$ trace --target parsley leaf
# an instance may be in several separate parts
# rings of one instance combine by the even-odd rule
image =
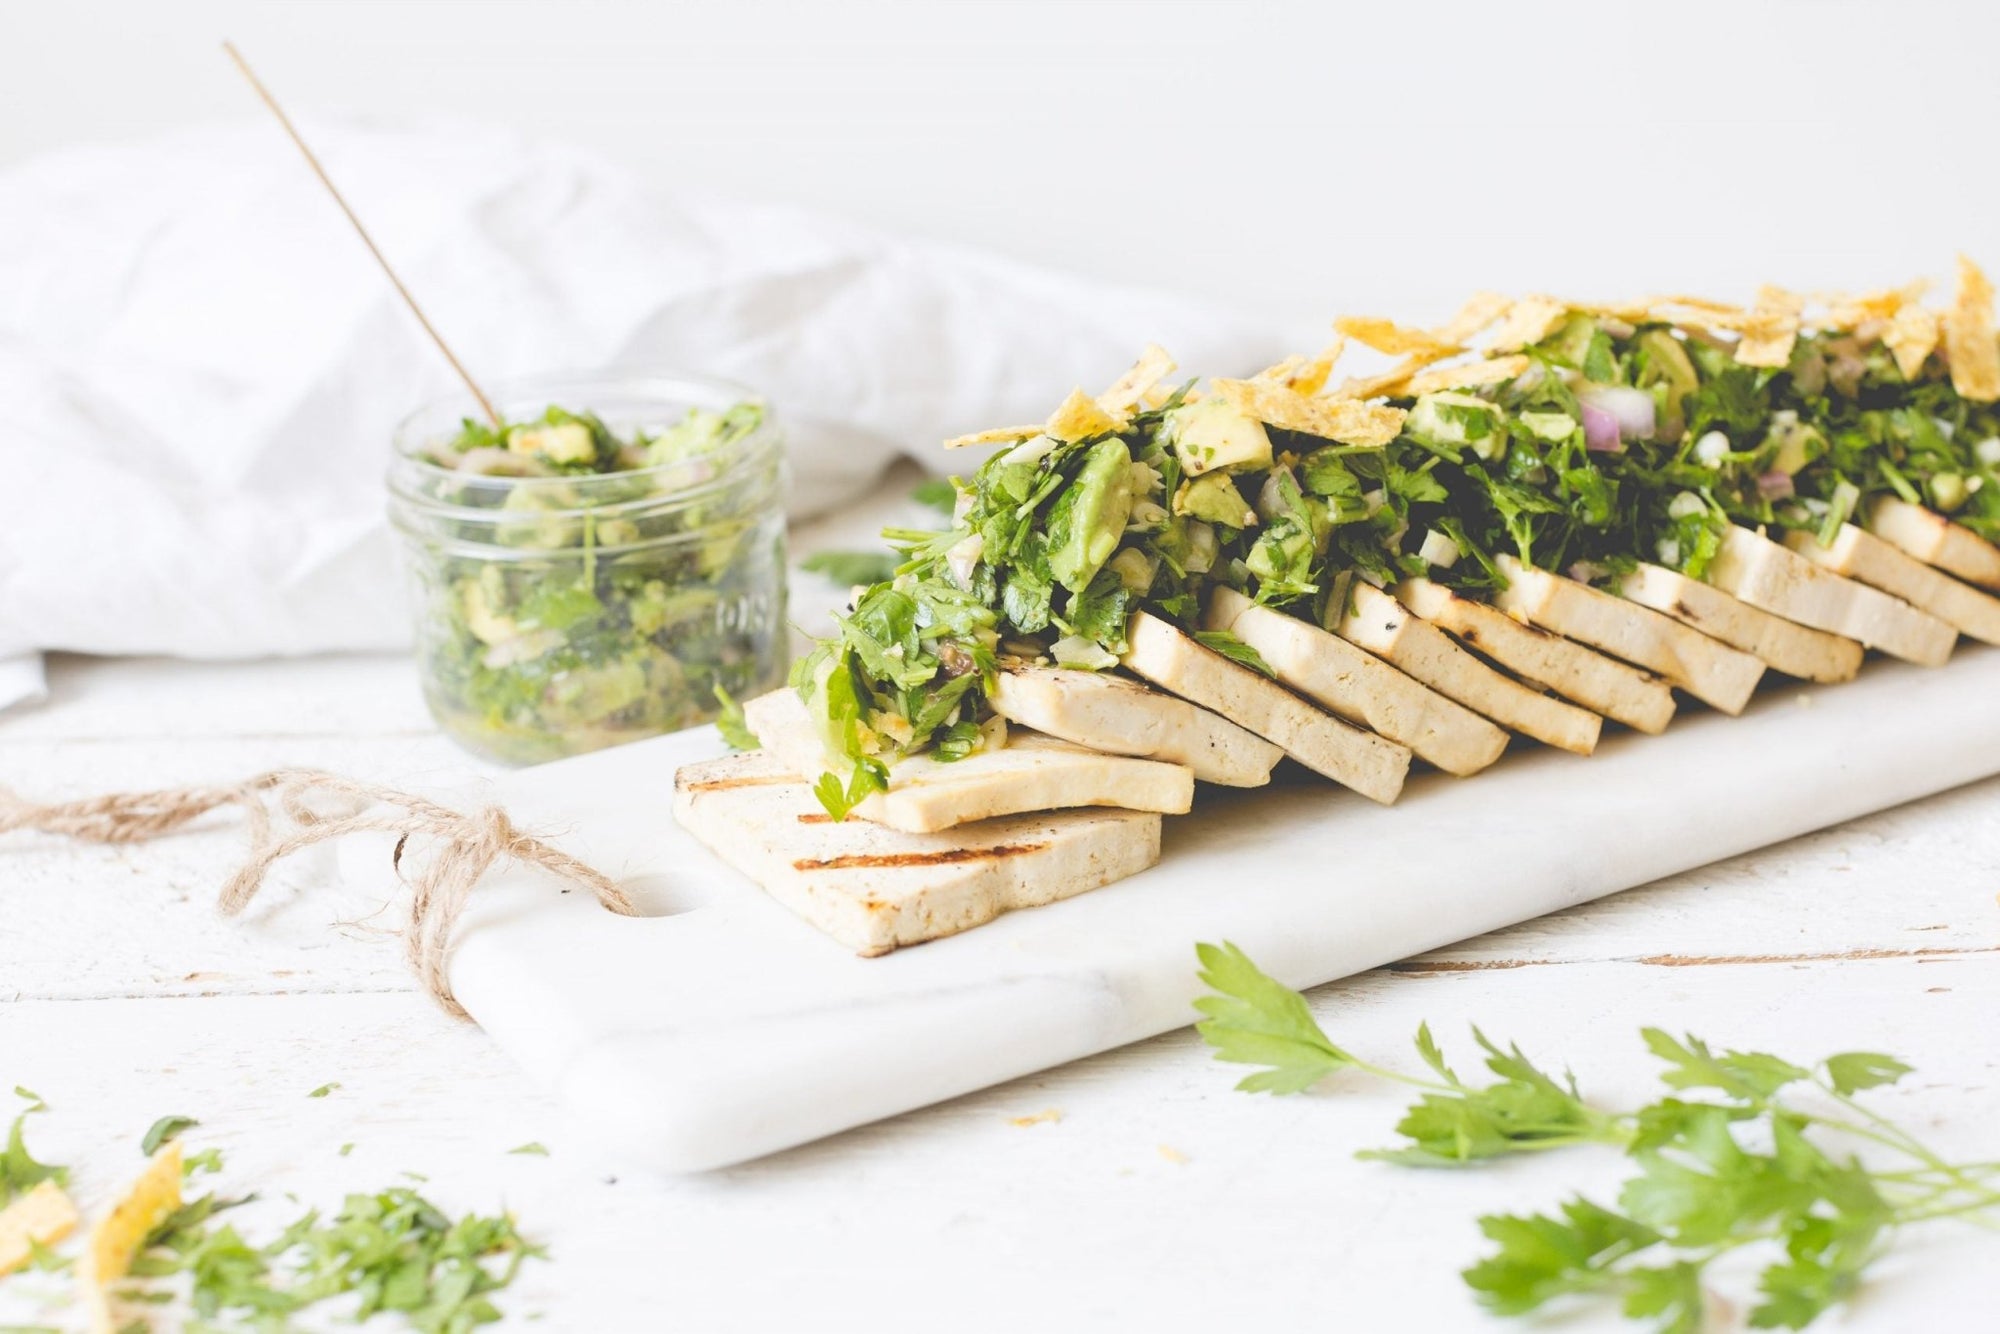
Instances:
[[[167,1115],[156,1120],[146,1132],[141,1141],[141,1152],[149,1157],[163,1144],[175,1138],[183,1131],[200,1123],[194,1118],[178,1115]]]
[[[1354,1063],[1349,1055],[1334,1045],[1315,1021],[1302,995],[1265,976],[1237,946],[1225,942],[1222,946],[1197,945],[1201,981],[1219,993],[1196,1000],[1196,1008],[1207,1018],[1196,1026],[1219,1060],[1269,1067],[1241,1080],[1237,1089],[1285,1094],[1302,1092],[1327,1075]]]
[[[1193,636],[1198,643],[1235,663],[1252,669],[1271,679],[1276,679],[1277,674],[1256,649],[1244,642],[1231,632],[1216,630],[1195,631]]]
[[[1810,1066],[1762,1053],[1713,1048],[1697,1037],[1642,1030],[1644,1044],[1667,1065],[1659,1078],[1669,1094],[1629,1114],[1605,1113],[1582,1102],[1573,1080],[1552,1078],[1511,1045],[1504,1047],[1473,1029],[1495,1083],[1474,1087],[1458,1077],[1426,1025],[1417,1030],[1416,1051],[1429,1077],[1375,1066],[1332,1042],[1313,1020],[1302,996],[1264,975],[1235,947],[1200,945],[1201,978],[1216,992],[1195,1002],[1206,1018],[1198,1027],[1221,1060],[1266,1066],[1238,1088],[1297,1093],[1333,1070],[1348,1068],[1418,1089],[1421,1093],[1397,1127],[1407,1146],[1359,1156],[1403,1164],[1454,1165],[1588,1141],[1620,1149],[1633,1169],[1612,1206],[1575,1196],[1551,1214],[1495,1214],[1478,1221],[1493,1250],[1462,1273],[1480,1303],[1497,1314],[1520,1317],[1566,1297],[1616,1300],[1624,1314],[1664,1334],[1693,1334],[1702,1329],[1711,1264],[1750,1247],[1764,1252],[1750,1327],[1800,1329],[1854,1295],[1897,1228],[1939,1217],[1966,1214],[1983,1223],[2000,1214],[2000,1166],[1950,1164],[1897,1126],[1853,1101],[1852,1094],[1897,1081],[1910,1067],[1880,1053],[1847,1052]],[[1879,1170],[1829,1150],[1822,1137],[1864,1142],[1900,1160]],[[1824,1112],[1828,1103],[1854,1112],[1853,1118]],[[1794,1104],[1786,1099],[1796,1089],[1813,1095]]]
[[[831,550],[812,554],[801,562],[801,569],[822,575],[836,585],[874,585],[891,579],[901,561],[893,553]]]
[[[750,730],[741,704],[721,685],[714,686],[714,694],[722,709],[715,723],[725,744],[738,751],[753,751],[762,747],[759,738]]]
[[[33,1104],[16,1116],[9,1131],[4,1149],[0,1149],[0,1205],[45,1181],[53,1181],[59,1186],[68,1184],[68,1168],[41,1163],[32,1157],[25,1144],[24,1127],[28,1117],[46,1111],[46,1104],[34,1097]],[[25,1096],[33,1098],[22,1090],[16,1090]]]

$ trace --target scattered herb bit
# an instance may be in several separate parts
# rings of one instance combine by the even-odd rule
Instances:
[[[718,683],[713,690],[722,709],[716,719],[716,726],[726,744],[736,751],[753,751],[761,748],[761,742],[749,727],[741,704]]]
[[[354,1142],[349,1142],[341,1145],[338,1151],[338,1156],[343,1157],[349,1156],[355,1147]]]
[[[1570,1076],[1554,1077],[1473,1029],[1495,1083],[1469,1084],[1452,1069],[1426,1025],[1418,1029],[1415,1048],[1428,1076],[1372,1065],[1335,1044],[1314,1021],[1302,995],[1263,974],[1239,948],[1198,945],[1202,981],[1216,992],[1197,1001],[1201,1032],[1221,1060],[1264,1067],[1237,1085],[1248,1092],[1299,1093],[1333,1072],[1349,1069],[1417,1089],[1420,1095],[1395,1128],[1403,1143],[1359,1156],[1410,1165],[1455,1167],[1506,1155],[1590,1142],[1618,1149],[1635,1165],[1613,1208],[1576,1196],[1550,1214],[1485,1216],[1478,1223],[1494,1250],[1462,1274],[1483,1305],[1501,1315],[1523,1315],[1571,1298],[1617,1300],[1628,1317],[1652,1321],[1660,1334],[1693,1334],[1704,1327],[1704,1283],[1712,1262],[1748,1247],[1779,1247],[1759,1274],[1750,1327],[1801,1329],[1857,1292],[1867,1266],[1887,1250],[1899,1227],[1954,1215],[1989,1224],[2000,1211],[2000,1163],[1951,1164],[1852,1095],[1898,1081],[1911,1067],[1880,1053],[1847,1052],[1804,1066],[1764,1053],[1715,1050],[1699,1039],[1642,1029],[1647,1050],[1664,1062],[1667,1095],[1633,1113],[1608,1113],[1587,1104]],[[1893,1165],[1874,1169],[1833,1146],[1845,1139],[1894,1157]]]
[[[841,585],[871,585],[885,582],[892,578],[900,561],[893,553],[831,550],[814,553],[801,562],[801,569],[822,575],[833,583]]]
[[[47,1110],[46,1101],[38,1094],[21,1085],[16,1085],[14,1091],[17,1096],[27,1101],[31,1104],[26,1110],[31,1111],[42,1111]]]
[[[327,1300],[353,1293],[359,1298],[356,1320],[394,1311],[422,1334],[460,1334],[502,1318],[491,1296],[509,1285],[524,1260],[544,1254],[521,1237],[510,1217],[467,1215],[455,1221],[408,1187],[393,1187],[376,1194],[351,1194],[329,1222],[316,1210],[305,1213],[268,1244],[254,1244],[231,1224],[212,1224],[214,1215],[248,1201],[203,1197],[181,1207],[149,1235],[131,1273],[144,1279],[186,1275],[194,1314],[206,1327],[290,1329],[294,1315]],[[145,1288],[134,1300],[172,1301],[175,1290]]]
[[[919,483],[912,491],[911,498],[918,503],[928,506],[947,516],[951,515],[955,507],[958,493],[954,483],[948,479],[931,478]]]
[[[25,1143],[24,1130],[27,1117],[46,1111],[46,1104],[35,1097],[31,1104],[13,1120],[4,1149],[0,1151],[0,1205],[4,1205],[16,1195],[27,1191],[46,1180],[54,1181],[58,1186],[67,1186],[68,1168],[40,1163],[29,1153]]]
[[[1193,636],[1197,642],[1231,661],[1254,670],[1269,678],[1276,678],[1275,671],[1254,647],[1246,643],[1229,631],[1197,631]]]
[[[73,1259],[59,1254],[50,1246],[30,1235],[27,1239],[28,1255],[28,1266],[37,1272],[56,1273],[67,1271],[73,1266]]]
[[[325,1098],[342,1086],[337,1082],[330,1082],[311,1091],[307,1096],[311,1098]]]
[[[178,1115],[167,1115],[156,1120],[142,1138],[141,1147],[142,1154],[149,1157],[164,1144],[178,1137],[181,1132],[200,1123],[195,1118]]]
[[[539,1142],[529,1142],[507,1151],[511,1155],[549,1156],[549,1150]]]
[[[223,1166],[223,1158],[220,1150],[214,1147],[210,1147],[184,1157],[182,1168],[184,1178],[190,1178],[198,1174],[220,1172]]]

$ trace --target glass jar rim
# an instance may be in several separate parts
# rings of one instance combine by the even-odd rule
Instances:
[[[582,405],[570,410],[596,412],[589,402],[593,396],[634,395],[650,398],[664,407],[725,409],[741,404],[754,404],[763,412],[759,425],[726,450],[648,467],[607,472],[528,477],[467,473],[434,463],[416,451],[439,437],[429,425],[442,414],[476,421],[482,414],[480,406],[464,388],[420,404],[399,422],[393,434],[394,466],[412,468],[417,475],[501,493],[557,485],[586,485],[599,480],[625,482],[667,478],[697,462],[733,462],[753,455],[753,446],[768,445],[779,436],[776,416],[767,397],[748,386],[722,377],[613,366],[609,368],[541,373],[497,382],[487,392],[505,422],[510,406],[538,399],[544,407],[564,398]],[[452,508],[439,502],[419,500],[423,504]],[[662,499],[686,492],[667,492]],[[579,513],[598,508],[586,505]]]

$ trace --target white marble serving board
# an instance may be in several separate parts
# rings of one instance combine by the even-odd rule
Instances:
[[[1965,648],[1941,671],[1871,661],[1858,682],[1836,687],[1770,686],[1741,719],[1686,708],[1663,737],[1616,732],[1588,759],[1526,745],[1473,780],[1425,773],[1388,809],[1310,778],[1251,792],[1203,791],[1193,814],[1168,820],[1161,864],[1122,883],[883,958],[859,959],[779,907],[678,829],[668,812],[674,768],[723,749],[707,728],[519,772],[494,785],[514,819],[627,882],[654,917],[618,918],[538,872],[510,868],[479,889],[460,929],[450,977],[459,999],[501,1045],[562,1095],[592,1142],[624,1161],[681,1172],[725,1166],[1190,1023],[1197,941],[1233,940],[1289,984],[1311,986],[2000,772],[2000,651]]]

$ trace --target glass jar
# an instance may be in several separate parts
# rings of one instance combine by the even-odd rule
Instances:
[[[460,456],[449,451],[472,404],[462,395],[421,408],[399,427],[388,481],[390,521],[403,537],[414,594],[416,651],[427,703],[443,731],[475,753],[509,763],[536,763],[708,722],[719,712],[718,689],[740,700],[777,685],[786,672],[784,462],[781,430],[762,400],[739,386],[706,378],[615,375],[546,378],[496,386],[494,404],[508,423],[538,424],[549,407],[595,415],[620,442],[659,435],[689,420],[690,410],[729,414],[732,426],[698,449],[626,447],[614,472],[552,471],[546,459],[515,454],[502,444]]]

